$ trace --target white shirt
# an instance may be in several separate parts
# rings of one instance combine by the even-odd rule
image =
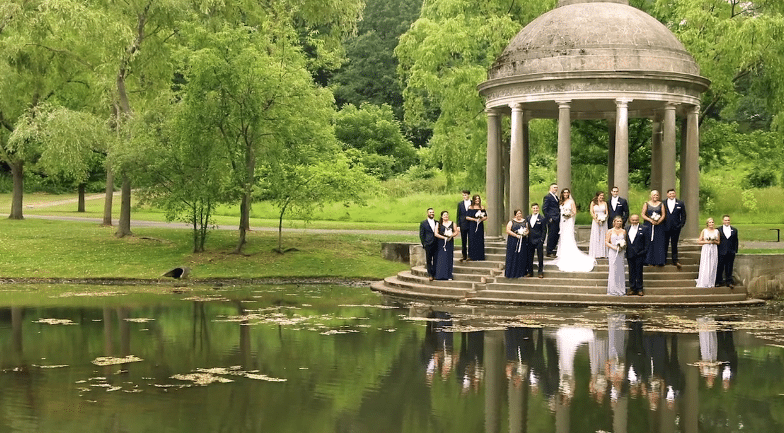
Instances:
[[[726,238],[729,238],[731,235],[731,226],[727,225],[723,225],[723,232]]]
[[[628,235],[631,241],[633,242],[636,236],[638,228],[638,225],[632,225],[630,227]]]
[[[433,218],[429,218],[427,219],[432,231],[435,232],[435,220]]]
[[[676,201],[675,199],[667,199],[668,208],[671,214],[673,212],[675,207]]]
[[[618,202],[618,197],[612,197],[611,200],[611,204],[614,211],[617,206]]]
[[[530,219],[529,223],[532,228],[536,222],[538,218],[538,214],[533,214],[530,218]]]
[[[471,200],[464,200],[463,203],[464,203],[464,207],[467,211],[471,204]]]

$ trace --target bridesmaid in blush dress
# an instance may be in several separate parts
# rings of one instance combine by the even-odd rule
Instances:
[[[449,220],[449,215],[448,211],[442,211],[437,225],[437,229],[434,235],[437,239],[437,253],[435,277],[436,280],[449,280],[453,279],[454,245],[454,237],[460,235],[460,229],[454,222]]]
[[[472,205],[468,208],[465,219],[469,221],[468,246],[468,261],[478,261],[485,260],[484,239],[484,221],[488,219],[486,210],[481,203],[481,199],[479,195],[472,196]]]
[[[720,241],[719,231],[715,228],[715,224],[713,218],[707,218],[706,228],[702,230],[697,242],[702,245],[700,260],[698,277],[696,281],[696,287],[701,288],[711,288],[715,286],[715,281],[717,272],[718,260],[718,245]]]
[[[616,216],[613,220],[613,228],[608,231],[606,235],[605,242],[606,246],[609,250],[608,257],[609,265],[607,295],[624,296],[626,292],[625,282],[624,253],[625,247],[626,231],[622,228],[623,220],[621,216]]]
[[[608,249],[605,243],[606,234],[608,230],[606,221],[608,214],[607,204],[604,199],[604,193],[598,190],[590,205],[590,213],[592,217],[592,221],[589,245],[589,255],[594,258],[603,258],[608,257]]]
[[[666,257],[666,240],[663,223],[665,219],[664,211],[658,190],[651,190],[650,199],[643,206],[641,214],[645,221],[644,225],[650,227],[651,236],[650,243],[645,262],[647,265],[664,266]]]

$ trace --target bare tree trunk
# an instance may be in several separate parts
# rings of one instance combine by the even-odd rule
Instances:
[[[131,206],[131,187],[130,180],[126,174],[122,175],[121,200],[121,206],[120,215],[118,223],[118,228],[115,234],[116,237],[121,237],[133,235],[130,228]]]
[[[246,232],[250,229],[249,220],[250,207],[252,198],[252,192],[255,175],[255,154],[252,145],[246,144],[246,148],[245,161],[247,169],[245,183],[245,191],[241,200],[240,209],[241,212],[239,228],[239,239],[235,254],[241,254],[246,241]]]
[[[113,171],[109,168],[107,168],[106,175],[105,198],[103,218],[102,226],[112,226],[112,210],[114,187],[114,180]]]
[[[23,172],[24,174],[24,161],[18,160],[9,164],[11,168],[13,183],[13,192],[11,210],[9,217],[9,219],[15,219],[20,220],[24,219],[23,214],[23,205],[24,183]]]
[[[77,212],[85,212],[85,190],[86,186],[83,182],[78,185],[78,199]]]

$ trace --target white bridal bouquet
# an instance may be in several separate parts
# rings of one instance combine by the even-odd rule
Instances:
[[[573,216],[572,210],[571,207],[565,206],[564,206],[561,211],[561,215],[566,219],[567,219]]]
[[[707,241],[714,241],[718,240],[718,233],[707,233],[706,231],[704,238]]]
[[[527,236],[529,232],[527,228],[525,227],[521,227],[517,230],[517,234],[518,234],[524,237],[525,236]]]
[[[605,222],[607,220],[607,216],[605,215],[598,215],[597,218],[597,220],[600,224]]]
[[[452,229],[450,228],[446,228],[444,232],[444,236],[449,237],[451,237],[453,233]]]
[[[626,243],[624,239],[620,239],[617,243],[616,245],[617,245],[619,251],[625,249],[626,247]]]
[[[661,215],[658,213],[654,212],[651,216],[651,219],[654,221],[659,221],[661,219]]]
[[[483,212],[482,210],[478,210],[475,215],[475,218],[479,219],[483,217]]]

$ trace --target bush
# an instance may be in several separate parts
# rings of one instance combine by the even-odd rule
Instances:
[[[757,188],[765,188],[777,185],[777,174],[773,169],[756,166],[745,177],[742,182],[744,189]]]

